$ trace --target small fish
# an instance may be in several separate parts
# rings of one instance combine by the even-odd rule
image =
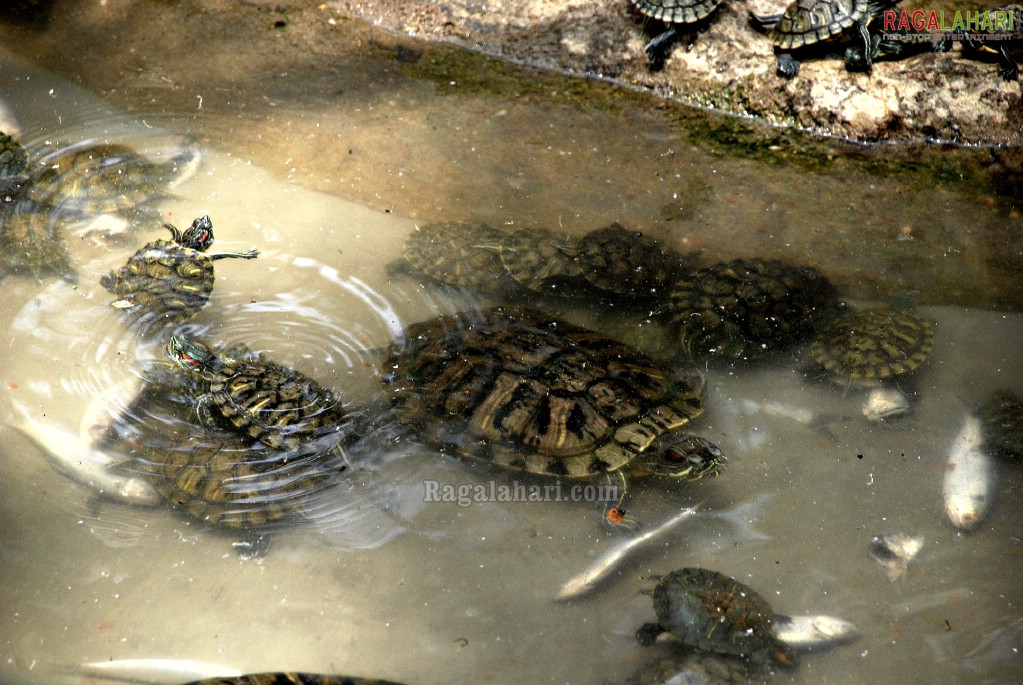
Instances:
[[[942,491],[946,513],[952,524],[959,529],[968,531],[974,529],[983,519],[991,508],[997,476],[995,461],[982,447],[983,440],[980,420],[968,414],[961,430],[953,442],[944,473]]]
[[[870,390],[862,408],[862,412],[867,419],[873,422],[877,422],[902,416],[910,411],[910,399],[898,388],[891,386],[879,386]]]
[[[238,677],[242,675],[241,671],[214,664],[192,660],[164,659],[123,659],[79,664],[79,671],[84,675],[102,678],[159,684],[176,685],[185,682],[211,678]]]
[[[871,538],[869,550],[872,557],[885,568],[889,579],[894,581],[904,575],[910,562],[923,546],[923,537],[899,534],[897,535],[876,535]]]
[[[95,449],[89,439],[57,426],[41,422],[34,418],[26,406],[14,399],[11,403],[19,417],[9,425],[37,444],[55,468],[68,477],[88,487],[101,496],[129,504],[151,506],[163,501],[152,485],[143,478],[118,473],[115,468],[123,459]]]
[[[684,509],[659,525],[642,534],[628,540],[617,546],[612,548],[602,555],[598,559],[590,568],[566,582],[559,591],[555,601],[563,601],[575,598],[588,593],[597,587],[620,562],[635,549],[676,526],[696,513],[699,505]]]
[[[776,637],[787,645],[796,649],[813,649],[849,641],[858,637],[858,632],[854,624],[846,620],[824,615],[803,615],[799,616],[785,616],[774,624],[773,631]]]

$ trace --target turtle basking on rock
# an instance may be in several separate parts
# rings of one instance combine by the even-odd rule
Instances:
[[[777,54],[777,72],[789,79],[797,75],[800,67],[796,54],[816,49],[826,51],[833,45],[845,41],[852,41],[856,51],[845,53],[854,62],[848,66],[869,72],[877,46],[868,29],[872,20],[885,10],[895,6],[899,0],[794,0],[781,15],[759,15],[750,11],[750,19],[759,30],[768,31]]]
[[[662,22],[666,25],[666,29],[650,41],[644,49],[650,64],[655,68],[659,68],[663,65],[668,49],[677,37],[682,27],[690,27],[698,25],[706,19],[722,4],[724,0],[630,0],[632,4],[642,15]]]

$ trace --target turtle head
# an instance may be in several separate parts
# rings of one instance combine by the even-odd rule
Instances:
[[[215,372],[214,365],[219,361],[209,348],[197,341],[183,336],[176,336],[172,335],[166,344],[166,351],[169,357],[184,369],[201,375],[205,375]]]
[[[725,458],[716,446],[704,438],[689,434],[669,432],[661,436],[643,453],[639,456],[633,470],[636,475],[647,474],[666,476],[691,480],[714,476],[723,468]]]
[[[183,247],[193,249],[202,252],[206,251],[212,244],[214,240],[212,222],[207,214],[194,220],[190,226],[181,233],[179,242]]]

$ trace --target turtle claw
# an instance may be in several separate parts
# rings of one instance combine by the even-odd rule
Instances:
[[[789,53],[780,53],[777,58],[777,71],[779,75],[789,79],[793,78],[798,74],[800,67],[799,61]]]

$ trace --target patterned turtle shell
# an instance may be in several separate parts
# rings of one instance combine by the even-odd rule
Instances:
[[[405,262],[415,271],[440,283],[486,292],[494,289],[506,274],[498,253],[498,246],[504,235],[503,231],[483,223],[457,221],[432,223],[416,228],[406,240],[403,254]]]
[[[682,256],[659,241],[640,232],[629,230],[616,222],[606,227],[592,231],[579,239],[576,258],[582,277],[601,293],[619,296],[626,298],[647,300],[655,298],[663,298],[682,271],[684,263]]]
[[[722,4],[724,0],[632,0],[633,5],[642,14],[666,23],[683,24],[695,23],[709,16],[716,8]]]
[[[747,657],[771,656],[784,665],[790,663],[789,650],[774,634],[773,625],[784,618],[777,617],[769,604],[757,593],[747,586],[721,573],[701,568],[684,568],[670,573],[658,582],[652,593],[653,605],[657,619],[657,623],[646,623],[637,630],[636,639],[642,645],[651,645],[660,633],[668,632],[689,646],[701,651]]]
[[[64,211],[92,215],[114,212],[127,212],[167,196],[167,188],[192,171],[197,156],[189,150],[165,162],[155,162],[143,156],[128,146],[116,143],[102,143],[64,149],[41,160],[32,173],[26,198],[38,204],[50,206]]]
[[[774,45],[784,50],[790,50],[833,39],[841,35],[863,18],[868,8],[868,0],[797,0],[788,6],[772,32],[771,38]]]
[[[203,343],[185,336],[171,336],[166,347],[168,356],[187,372],[196,389],[195,395],[196,411],[205,425],[220,425],[275,449],[325,451],[339,447],[348,421],[342,405],[332,392],[296,370],[276,363],[261,355],[236,359],[223,354],[219,356]]]
[[[576,245],[571,238],[540,228],[527,228],[508,233],[499,242],[499,253],[502,264],[507,272],[516,283],[531,291],[552,294],[567,294],[575,291],[572,285],[582,273],[575,257]]]
[[[40,280],[47,276],[56,275],[72,283],[77,283],[79,277],[72,268],[64,236],[65,218],[43,207],[23,201],[4,208],[0,213],[0,276],[8,273],[29,274]]]
[[[929,357],[933,346],[933,328],[927,321],[909,311],[887,308],[878,308],[869,310],[851,312],[840,317],[819,334],[811,346],[811,354],[815,362],[830,372],[840,381],[871,381],[887,379],[914,371]]]
[[[252,259],[258,256],[258,250],[252,249],[245,252],[206,254],[214,239],[212,223],[208,216],[198,217],[184,232],[169,224],[164,225],[171,232],[172,240],[156,240],[139,249],[120,269],[111,272],[101,278],[101,285],[119,298],[112,305],[139,319],[156,318],[170,324],[180,323],[194,316],[208,303],[214,284],[214,268],[213,261],[226,258]]]
[[[391,346],[383,369],[398,419],[430,443],[463,456],[485,460],[505,468],[556,477],[583,478],[607,472],[656,473],[690,479],[716,474],[724,460],[717,449],[702,439],[697,447],[680,430],[702,412],[703,379],[695,370],[681,371],[658,363],[626,345],[589,330],[526,309],[500,308],[445,317],[412,325]]]
[[[694,272],[681,278],[671,294],[670,313],[684,353],[692,358],[708,356],[754,359],[770,352],[781,350],[811,336],[820,321],[831,315],[837,303],[836,291],[829,281],[814,268],[793,266],[779,261],[754,258],[721,263]]]

